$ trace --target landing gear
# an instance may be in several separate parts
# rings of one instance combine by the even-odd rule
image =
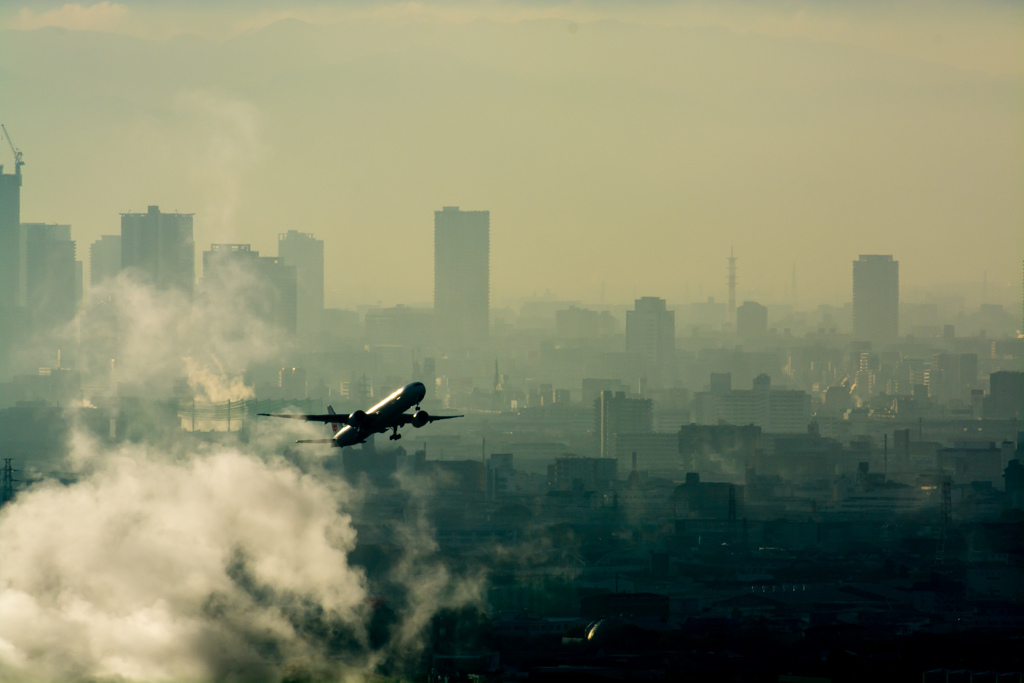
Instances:
[[[402,435],[398,433],[398,427],[396,426],[392,428],[393,433],[389,436],[389,440],[395,441],[401,439]]]

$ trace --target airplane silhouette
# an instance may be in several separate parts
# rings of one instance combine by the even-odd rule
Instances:
[[[296,443],[330,443],[337,448],[363,443],[373,434],[391,431],[390,440],[400,439],[399,428],[408,425],[418,428],[437,420],[454,419],[463,415],[433,416],[418,407],[426,394],[425,386],[420,382],[413,382],[398,389],[366,411],[358,410],[350,414],[336,413],[329,404],[327,414],[279,414],[261,413],[257,415],[326,423],[331,425],[334,435],[329,439],[316,439],[300,440]],[[414,405],[416,410],[411,414],[404,412]]]

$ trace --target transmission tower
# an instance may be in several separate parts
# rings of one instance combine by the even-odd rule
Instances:
[[[493,387],[491,411],[500,412],[503,407],[503,390],[501,374],[499,372],[498,360],[495,358],[495,367]]]
[[[0,507],[14,499],[15,487],[16,481],[13,476],[16,471],[13,467],[11,458],[5,458],[3,463],[2,476],[0,479]]]

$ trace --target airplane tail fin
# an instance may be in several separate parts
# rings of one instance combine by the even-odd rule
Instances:
[[[337,433],[340,428],[340,423],[331,423],[332,435]],[[336,414],[331,404],[327,406],[327,411],[329,415],[334,415]]]

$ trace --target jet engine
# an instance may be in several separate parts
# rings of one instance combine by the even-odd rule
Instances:
[[[358,429],[366,425],[368,417],[364,411],[360,410],[357,410],[350,414],[347,424]]]
[[[419,410],[414,413],[410,422],[416,429],[424,426],[429,422],[429,414],[424,410]]]

